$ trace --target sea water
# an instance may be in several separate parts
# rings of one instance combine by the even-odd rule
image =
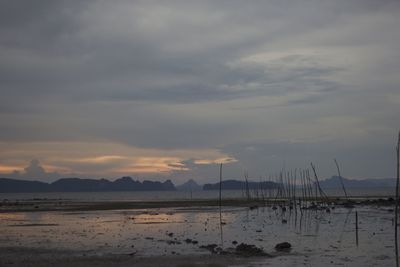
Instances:
[[[111,192],[46,192],[24,193],[0,193],[0,201],[7,199],[11,201],[16,200],[49,199],[48,200],[56,199],[83,201],[161,201],[176,200],[199,199],[217,199],[219,196],[219,190],[201,190],[192,192],[184,191],[133,191]],[[348,188],[347,191],[348,195],[354,197],[376,197],[380,198],[391,197],[395,196],[395,189],[388,187],[380,187],[378,188]],[[222,197],[225,199],[230,199],[245,198],[244,190],[222,190]],[[325,193],[329,196],[334,197],[339,197],[344,196],[342,189],[339,188],[335,189],[325,189]],[[276,195],[275,190],[265,190],[264,195],[272,197]],[[295,195],[301,196],[301,190],[297,190]],[[257,192],[251,189],[252,196],[256,196]],[[261,197],[261,193],[259,191],[257,196]]]

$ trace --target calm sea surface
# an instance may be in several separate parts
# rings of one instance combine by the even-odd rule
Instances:
[[[212,191],[195,191],[191,193],[186,191],[143,191],[139,192],[135,191],[123,192],[68,192],[24,193],[0,193],[0,201],[5,199],[12,200],[46,199],[63,199],[83,201],[147,201],[174,200],[197,199],[218,199],[218,190],[214,190]],[[353,197],[389,197],[395,195],[395,189],[393,188],[383,187],[385,188],[361,188],[347,189],[349,195]],[[240,198],[244,197],[242,190],[223,190],[222,194],[223,198]],[[344,196],[342,189],[326,189],[325,191],[328,196]],[[265,196],[275,196],[275,192],[272,190],[265,192]],[[301,191],[298,190],[297,195],[301,196]],[[255,196],[256,192],[252,192],[252,195]]]

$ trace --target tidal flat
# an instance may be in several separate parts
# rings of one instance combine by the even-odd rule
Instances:
[[[108,266],[112,264],[116,266],[391,266],[395,265],[393,211],[391,205],[357,205],[352,208],[348,208],[338,205],[328,211],[324,209],[286,209],[270,206],[230,206],[228,201],[222,208],[222,225],[220,221],[219,206],[165,205],[147,207],[120,209],[71,209],[29,211],[3,210],[0,214],[0,266]],[[235,249],[241,244],[253,245],[263,251],[263,255],[239,255]],[[290,242],[291,248],[283,250],[276,250],[275,245],[282,242]],[[358,216],[358,232],[356,228],[356,211]]]

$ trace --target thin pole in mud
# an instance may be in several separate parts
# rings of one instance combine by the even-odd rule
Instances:
[[[220,165],[220,176],[219,193],[219,209],[220,229],[221,247],[223,247],[223,240],[222,219],[222,162]]]
[[[276,182],[278,186],[275,193],[275,196],[273,204],[275,207],[280,193],[281,188],[280,179],[279,181],[278,176],[276,173],[275,178]]]
[[[348,202],[349,200],[344,184],[340,171],[340,169],[338,163],[336,159],[334,159],[334,161],[336,165],[339,177],[344,193],[347,200]]]
[[[307,171],[307,179],[309,187],[310,198],[314,199],[315,203],[317,202],[317,194],[315,191],[315,197],[313,193],[314,193],[313,190],[313,185],[311,181],[310,174],[310,172],[308,168]]]
[[[399,198],[399,161],[400,137],[400,132],[399,132],[397,144],[396,149],[397,165],[396,172],[397,176],[396,183],[396,194],[395,213],[395,245],[396,263],[396,267],[399,267],[399,261],[398,242],[398,218]]]
[[[248,175],[247,170],[244,174],[245,181],[245,185],[246,195],[247,201],[250,201],[251,196],[250,195],[250,191],[248,181]],[[221,170],[222,168],[222,163],[221,165]]]
[[[316,179],[316,184],[318,188],[320,196],[326,198],[328,201],[328,198],[324,191],[322,189],[319,183],[319,181],[316,171],[315,167],[311,161],[311,166],[314,173],[315,181]]]
[[[292,184],[293,186],[293,190],[292,188],[293,193],[294,205],[295,213],[297,214],[296,194],[296,190],[297,174],[297,167],[294,172],[294,179]]]
[[[260,176],[259,189],[260,189],[261,199],[263,204],[265,205],[265,200],[264,189],[264,185],[263,187],[264,182],[262,180],[262,176]]]
[[[355,215],[355,220],[356,234],[356,244],[358,247],[358,242],[359,244],[358,239],[358,213],[356,210]]]
[[[304,196],[306,196],[305,192],[305,188],[304,175],[303,170],[300,170],[301,189],[302,193],[302,197],[300,201],[300,211],[302,214],[302,209],[303,209],[306,197]]]
[[[292,201],[292,197],[291,184],[292,180],[291,182],[291,175],[292,171],[288,171],[287,174],[287,180],[286,178],[287,184],[287,190],[288,194],[287,192],[288,197],[287,197],[290,202]]]
[[[309,186],[307,178],[307,171],[305,170],[303,170],[304,183],[305,189],[305,202],[304,204],[306,207],[309,206],[309,203],[311,199],[310,191],[309,190]]]

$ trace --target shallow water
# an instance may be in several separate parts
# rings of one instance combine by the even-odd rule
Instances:
[[[197,208],[136,210],[79,212],[38,212],[4,213],[0,214],[0,247],[23,247],[72,250],[79,254],[94,255],[111,253],[120,254],[128,254],[133,253],[138,256],[185,254],[209,254],[207,250],[199,248],[200,245],[215,244],[221,245],[221,236],[219,220],[219,210],[211,207]],[[222,215],[224,224],[222,228],[223,248],[234,247],[233,242],[253,244],[263,248],[268,253],[279,256],[272,258],[254,258],[253,266],[261,266],[268,264],[279,266],[387,266],[394,265],[394,257],[393,214],[384,209],[372,207],[359,207],[352,209],[337,208],[330,213],[323,211],[287,211],[273,210],[269,207],[254,209],[224,207]],[[275,244],[288,240],[292,245],[292,251],[277,253],[274,249]],[[359,241],[357,246],[355,231],[355,211],[357,211],[359,222]],[[197,244],[184,242],[188,238],[197,241]],[[287,224],[281,221],[287,219]]]
[[[194,199],[218,199],[219,190],[200,191],[193,191],[192,193],[185,191],[149,191],[95,192],[47,192],[25,193],[0,193],[0,200],[8,199],[12,201],[17,200],[48,199],[64,199],[82,201],[148,201],[171,200]],[[359,197],[387,197],[395,195],[395,189],[388,187],[381,187],[379,188],[348,188],[347,191],[350,196]],[[222,190],[223,198],[244,198],[245,196],[243,190]],[[327,195],[334,197],[339,197],[344,196],[341,188],[332,188],[330,189],[324,189]],[[267,197],[272,197],[276,196],[276,190],[266,190],[265,195]],[[301,190],[297,190],[296,195],[300,196],[302,194]],[[251,192],[254,197],[257,192]]]

